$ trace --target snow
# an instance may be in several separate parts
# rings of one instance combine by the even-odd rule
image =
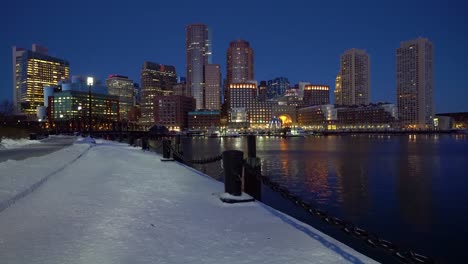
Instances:
[[[219,197],[224,189],[224,185],[176,162],[160,162],[161,156],[122,144],[97,139],[95,144],[77,144],[43,157],[21,161],[0,163],[1,178],[33,177],[38,178],[60,169],[39,187],[25,195],[0,213],[0,254],[2,263],[227,263],[374,263],[376,262],[311,227],[258,202],[227,204],[220,201]],[[46,163],[54,167],[46,169]],[[9,184],[15,185],[16,181],[12,180]]]
[[[30,140],[25,138],[15,139],[7,138],[3,137],[0,141],[0,150],[3,149],[9,149],[21,147],[27,145],[34,144],[38,144],[42,143],[38,140]]]

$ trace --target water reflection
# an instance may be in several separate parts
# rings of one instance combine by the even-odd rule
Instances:
[[[468,234],[464,231],[468,213],[468,192],[466,192],[466,164],[468,164],[468,135],[424,135],[413,135],[371,136],[365,135],[298,138],[277,138],[269,137],[257,138],[257,155],[262,159],[262,172],[300,196],[332,214],[354,222],[390,240],[429,255],[440,256],[447,262],[454,262],[463,255],[464,251],[454,249],[468,243]],[[184,150],[198,157],[207,157],[219,154],[222,150],[237,149],[247,151],[245,138],[224,138],[220,139],[189,139],[184,142]],[[205,171],[211,175],[218,175],[221,169],[218,162],[206,166]],[[289,202],[283,201],[286,206],[291,206]],[[278,199],[269,200],[281,203]]]
[[[368,163],[369,155],[367,154],[369,146],[366,139],[362,140],[362,138],[352,138],[347,143],[342,141],[340,137],[340,146],[341,152],[339,152],[335,160],[334,165],[338,182],[339,194],[342,198],[343,204],[343,208],[349,216],[350,214],[351,220],[355,220],[362,216],[369,206],[368,177]]]
[[[436,158],[438,155],[437,145],[433,144],[430,140],[426,138],[423,144],[414,144],[411,142],[400,141],[400,150],[396,160],[398,169],[397,182],[397,190],[401,215],[403,216],[405,221],[415,229],[421,231],[427,231],[431,229],[432,209],[432,203],[431,181],[434,170],[439,170],[434,165],[439,164]]]

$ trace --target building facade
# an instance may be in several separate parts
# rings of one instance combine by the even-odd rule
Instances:
[[[257,90],[258,96],[258,100],[262,101],[266,100],[268,96],[267,93],[267,85],[266,81],[260,81],[260,84],[258,86],[258,92]]]
[[[325,105],[330,104],[330,95],[329,86],[327,85],[322,85],[308,84],[304,86],[303,97],[304,105],[308,106],[315,105]]]
[[[157,96],[165,96],[173,94],[173,87],[177,82],[176,70],[174,66],[161,64],[150,62],[145,62],[142,67],[141,74],[141,100],[140,105],[142,117],[141,116],[140,122],[142,126],[149,127],[154,124],[154,98]]]
[[[402,42],[396,53],[397,103],[400,123],[404,128],[411,129],[429,129],[433,127],[434,110],[433,93],[433,48],[432,43],[427,39],[421,37],[416,39]]]
[[[49,122],[52,128],[65,131],[85,131],[89,129],[89,94],[86,92],[73,90],[57,91],[50,96],[48,96],[48,112]],[[92,93],[91,96],[91,123],[94,131],[105,130],[115,130],[120,128],[117,124],[120,119],[119,100],[118,96],[104,94]]]
[[[154,100],[154,123],[160,125],[166,126],[169,130],[176,131],[181,131],[188,126],[188,121],[187,117],[189,112],[195,109],[195,98],[179,95],[171,95],[169,96],[156,96]]]
[[[211,63],[211,45],[209,29],[205,24],[192,24],[187,26],[186,27],[186,78],[188,87],[196,101],[196,109],[200,109],[204,108],[204,66]]]
[[[364,50],[354,49],[350,49],[340,56],[340,70],[336,79],[335,100],[335,104],[348,106],[355,105],[367,105],[370,101],[370,59],[368,54]]]
[[[184,96],[191,97],[191,93],[187,86],[186,82],[180,82],[174,85],[173,86],[173,94],[176,95],[180,95]]]
[[[374,104],[355,106],[342,106],[337,108],[333,105],[330,104],[305,107],[298,110],[298,123],[306,129],[319,130],[336,130],[345,131],[374,130],[388,130],[396,128],[397,118],[397,110],[395,104],[383,103],[377,103],[379,104]]]
[[[200,111],[193,111],[188,113],[188,128],[191,129],[207,131],[211,128],[219,128],[220,124],[220,111],[216,110],[202,110]]]
[[[220,64],[207,64],[205,66],[204,77],[205,81],[204,104],[204,109],[215,110],[221,110],[221,82],[222,82]]]
[[[49,57],[47,48],[32,44],[32,50],[26,50],[21,48],[13,47],[13,93],[15,112],[26,114],[32,117],[36,115],[37,108],[44,105],[44,97],[43,90],[45,86],[57,85],[61,81],[63,81],[69,78],[69,61],[50,56]]]
[[[119,101],[120,117],[122,119],[128,120],[128,114],[132,106],[136,105],[135,100],[135,89],[133,80],[130,80],[127,76],[115,75],[110,75],[106,81],[107,86],[109,95],[114,95],[119,97]]]

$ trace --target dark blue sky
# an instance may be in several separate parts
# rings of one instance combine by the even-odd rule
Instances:
[[[224,78],[226,58],[225,53],[230,41],[240,38],[250,41],[255,53],[255,78],[260,81],[279,76],[287,76],[293,84],[302,80],[316,83],[329,84],[334,90],[334,81],[339,68],[339,57],[346,49],[355,47],[367,50],[371,57],[371,101],[386,101],[395,102],[395,51],[400,42],[420,36],[429,38],[433,42],[435,50],[435,96],[436,112],[468,111],[468,86],[465,80],[468,73],[468,1],[385,1],[294,1],[256,1],[252,0],[222,1],[97,1],[28,1],[3,1],[0,5],[1,39],[0,44],[0,99],[12,98],[12,72],[11,45],[29,48],[34,42],[48,47],[51,55],[70,60],[72,75],[91,74],[103,80],[110,74],[125,74],[138,83],[140,67],[145,60],[175,65],[179,75],[185,76],[185,24],[198,22],[207,24],[212,29],[213,49],[213,62],[222,65]]]

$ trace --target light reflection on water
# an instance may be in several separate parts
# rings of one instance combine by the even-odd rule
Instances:
[[[466,166],[468,162],[468,135],[430,135],[412,134],[395,136],[385,135],[359,135],[295,138],[257,137],[257,155],[262,160],[262,172],[304,199],[337,216],[351,221],[405,247],[421,251],[447,261],[455,260],[463,251],[461,245],[468,243],[468,230],[464,225],[468,220],[468,196],[466,178]],[[227,149],[247,150],[245,138],[226,138],[190,139],[183,139],[185,153],[196,158],[214,156]],[[213,176],[219,175],[221,165],[217,163],[207,165],[200,169]]]

